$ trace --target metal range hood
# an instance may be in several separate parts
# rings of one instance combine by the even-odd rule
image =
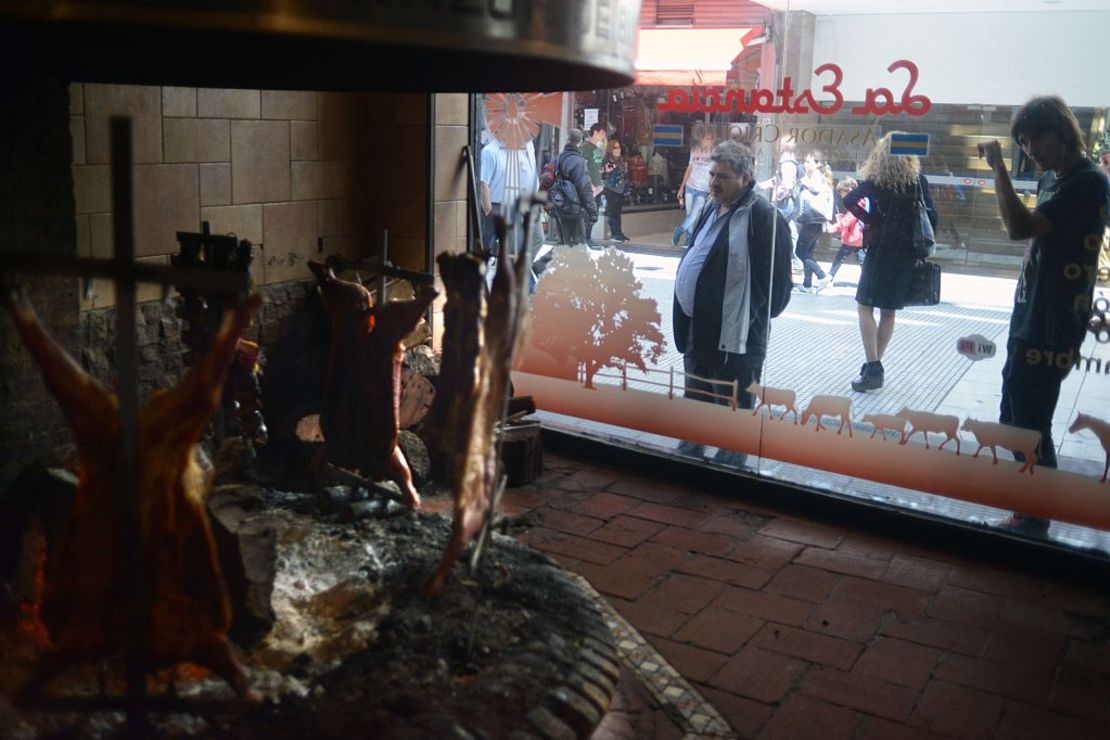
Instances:
[[[69,79],[122,83],[281,89],[400,91],[549,91],[624,86],[632,83],[640,0],[0,0],[0,52],[8,74],[47,74]]]

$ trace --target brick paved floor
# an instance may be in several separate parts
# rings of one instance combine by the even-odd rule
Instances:
[[[713,496],[618,469],[545,453],[545,473],[533,484],[505,492],[504,509],[520,539],[585,577],[742,736],[755,738],[1110,737],[1110,593],[1012,569],[945,551],[732,499]],[[641,715],[641,728],[666,724],[650,713]]]

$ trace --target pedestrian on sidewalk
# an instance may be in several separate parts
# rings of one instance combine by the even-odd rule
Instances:
[[[568,132],[566,145],[556,161],[556,180],[548,192],[552,212],[558,222],[561,243],[568,245],[589,244],[589,231],[598,218],[598,208],[592,188],[587,162],[579,150],[583,137],[581,129],[571,128]]]
[[[1098,254],[1110,200],[1110,184],[1105,174],[1085,156],[1083,133],[1075,116],[1059,96],[1034,97],[1014,113],[1010,136],[1043,174],[1037,185],[1036,207],[1027,208],[1013,188],[999,141],[978,144],[978,151],[993,171],[996,200],[1010,240],[1029,240],[1016,288],[1003,371],[1000,422],[1041,432],[1037,464],[1054,468],[1057,464],[1051,424],[1062,384],[1079,355],[1091,315]],[[1000,524],[1029,533],[1042,534],[1048,530],[1049,520],[1016,514]],[[1060,357],[1074,359],[1061,363]]]
[[[801,180],[800,205],[797,219],[798,233],[795,254],[803,263],[803,275],[802,292],[817,292],[828,284],[827,276],[814,257],[817,242],[833,215],[833,180],[831,170],[825,162],[823,151],[814,149],[803,160],[804,175]],[[815,275],[817,279],[817,284],[812,283]]]
[[[601,175],[606,204],[605,211],[610,230],[610,239],[619,242],[630,241],[622,229],[622,213],[625,200],[630,190],[629,165],[622,155],[622,144],[618,138],[610,138],[608,145],[608,150],[601,169]]]
[[[672,238],[672,246],[678,247],[684,234],[687,238],[686,247],[692,245],[692,233],[695,223],[708,197],[710,186],[709,180],[710,158],[715,141],[712,129],[704,124],[699,122],[692,127],[692,137],[695,143],[691,146],[689,162],[677,192],[677,199],[680,206],[684,206],[686,216],[683,222],[675,228]]]
[[[850,256],[854,255],[858,263],[862,267],[865,257],[865,252],[862,248],[863,240],[863,225],[855,215],[849,211],[845,210],[836,215],[834,221],[827,228],[828,233],[836,233],[840,241],[840,246],[833,260],[829,273],[830,283],[834,282],[837,273],[844,261]],[[844,177],[836,186],[836,192],[842,203],[845,196],[859,185],[853,177]],[[867,211],[868,203],[865,198],[860,204]]]
[[[798,259],[794,253],[798,238],[798,226],[796,222],[800,203],[800,182],[804,174],[802,164],[795,159],[796,146],[793,139],[784,135],[779,138],[779,162],[773,176],[759,183],[758,187],[762,190],[770,190],[769,196],[772,203],[785,218],[790,230],[792,248],[791,255],[793,272],[802,272],[804,268],[802,261]]]
[[[856,295],[860,332],[866,359],[858,377],[850,383],[854,391],[863,392],[882,388],[885,380],[882,359],[893,334],[897,311],[905,307],[910,292],[913,270],[917,257],[913,241],[913,224],[917,213],[914,205],[920,194],[924,200],[930,221],[935,230],[938,218],[926,178],[921,173],[917,156],[891,154],[892,131],[878,141],[859,170],[863,181],[844,197],[844,207],[864,223],[864,246],[868,249]],[[880,318],[876,325],[874,309],[879,308]],[[862,207],[865,198],[870,208]]]
[[[753,163],[750,147],[726,140],[715,147],[711,156],[710,199],[695,222],[690,243],[676,271],[673,311],[675,347],[684,354],[685,396],[706,402],[728,404],[728,399],[713,398],[706,393],[721,393],[720,387],[692,378],[737,382],[738,403],[741,408],[753,408],[754,397],[746,390],[752,382],[759,382],[767,350],[771,319],[782,313],[790,299],[791,286],[789,229],[776,209],[754,190]]]

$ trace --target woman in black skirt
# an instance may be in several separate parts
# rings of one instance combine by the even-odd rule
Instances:
[[[859,392],[882,388],[884,380],[884,369],[881,361],[894,329],[896,312],[904,307],[910,291],[913,268],[917,258],[913,243],[914,204],[921,191],[932,226],[936,228],[937,214],[926,179],[920,172],[920,162],[916,156],[890,154],[891,132],[878,141],[860,169],[862,183],[843,198],[844,206],[865,224],[863,246],[868,249],[856,295],[860,330],[866,359],[858,378],[851,382],[852,389]],[[880,308],[880,319],[875,323],[874,308]],[[860,203],[866,198],[870,207],[864,209]]]

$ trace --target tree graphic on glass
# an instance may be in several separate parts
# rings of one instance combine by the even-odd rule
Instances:
[[[643,284],[634,276],[632,260],[612,248],[593,259],[586,250],[560,246],[556,251],[537,287],[534,304],[532,332],[524,363],[524,370],[560,377],[577,377],[579,367],[584,370],[584,388],[592,389],[595,375],[604,368],[623,368],[631,364],[646,373],[648,364],[658,361],[665,348],[656,301],[639,296]]]

